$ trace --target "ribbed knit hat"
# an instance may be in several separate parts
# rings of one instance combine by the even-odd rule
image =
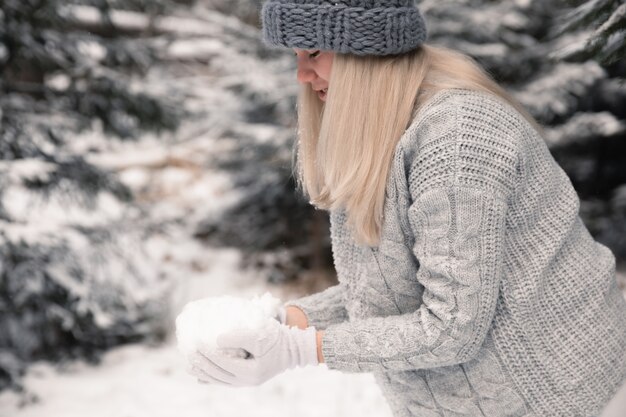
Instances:
[[[262,6],[261,17],[263,29],[263,40],[266,44],[293,48],[329,50],[341,53],[350,53],[358,55],[386,55],[403,53],[414,49],[425,41],[427,34],[424,19],[415,5],[415,0],[347,0],[337,1],[315,0],[269,0]]]

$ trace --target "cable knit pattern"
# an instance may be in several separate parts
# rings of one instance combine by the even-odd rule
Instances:
[[[315,297],[301,303],[308,317],[327,325],[321,346],[328,368],[350,372],[373,372],[395,416],[586,417],[598,415],[626,378],[626,303],[615,281],[615,259],[609,249],[593,240],[578,215],[579,201],[569,179],[553,159],[544,142],[528,122],[507,103],[487,93],[464,90],[444,90],[436,95],[423,107],[398,143],[387,185],[381,240],[378,248],[356,245],[342,210],[331,212],[331,235],[334,259],[340,283],[326,301]]]
[[[315,0],[270,0],[263,5],[261,12],[262,29],[264,42],[269,45],[310,49],[330,50],[341,53],[350,53],[358,55],[385,55],[402,53],[414,49],[426,40],[427,34],[424,19],[412,0],[349,0],[337,1]]]

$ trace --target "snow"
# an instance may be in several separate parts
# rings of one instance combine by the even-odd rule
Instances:
[[[510,29],[523,31],[528,25],[529,18],[525,15],[518,11],[512,10],[502,16],[502,24]]]
[[[0,161],[0,172],[4,175],[8,175],[9,179],[14,182],[20,182],[26,180],[36,181],[34,180],[46,181],[51,173],[56,169],[56,164],[45,162],[40,159],[30,158],[25,158],[20,160],[4,161]]]
[[[268,320],[274,322],[282,303],[279,299],[274,297],[267,291],[262,297],[254,297],[250,300],[240,297],[229,296],[213,297],[208,297],[187,303],[176,319],[176,333],[179,350],[188,358],[197,353],[198,350],[211,351],[219,349],[216,340],[220,334],[237,329],[255,330],[266,328]]]
[[[168,149],[161,144],[157,146],[144,145],[143,143],[138,146],[132,146],[131,150],[127,144],[126,149],[130,152],[121,153],[123,146],[109,153],[105,152],[100,152],[96,154],[91,154],[86,157],[87,161],[104,169],[112,170],[116,171],[128,167],[151,167],[160,166],[165,164],[170,153]]]
[[[618,119],[612,113],[604,111],[605,112],[577,112],[569,119],[564,123],[555,127],[546,129],[546,141],[549,147],[566,146],[579,142],[583,142],[590,139],[597,140],[598,137],[608,137],[619,134],[626,131],[626,123]]]
[[[60,8],[59,13],[63,16],[83,23],[96,24],[102,22],[102,16],[100,11],[95,7],[75,5],[71,5]],[[140,30],[148,26],[150,22],[148,17],[139,13],[124,11],[113,11],[110,15],[112,22],[117,26],[130,29]]]
[[[126,30],[133,30],[137,31],[146,30],[152,23],[156,31],[186,35],[207,36],[207,37],[220,35],[225,27],[231,27],[235,29],[246,29],[244,25],[232,18],[221,16],[222,25],[217,25],[215,16],[208,12],[201,13],[202,19],[194,18],[187,16],[165,16],[156,18],[152,22],[150,16],[142,13],[125,10],[113,10],[108,14],[111,20],[116,27]],[[60,8],[60,15],[72,21],[87,25],[96,25],[101,24],[103,17],[101,11],[94,7],[81,5],[67,5]]]
[[[179,40],[172,42],[167,50],[166,55],[168,59],[181,60],[186,60],[190,59],[199,60],[207,60],[223,51],[224,47],[224,43],[216,39],[191,39],[189,40]]]
[[[56,193],[49,196],[42,196],[38,191],[32,191],[21,186],[13,185],[5,188],[3,200],[4,207],[14,222],[29,223],[33,228],[40,227],[47,229],[49,224],[62,225],[80,225],[88,227],[96,227],[120,219],[123,214],[127,213],[128,208],[108,191],[103,191],[94,196],[94,206],[98,213],[94,216],[94,211],[88,207],[67,203],[72,201],[71,196]]]
[[[175,414],[190,417],[238,417],[247,415],[281,417],[341,417],[355,415],[362,417],[391,417],[391,412],[372,374],[351,374],[330,370],[324,365],[289,370],[259,386],[236,388],[201,384],[188,373],[185,357],[178,349],[174,338],[170,337],[167,342],[159,346],[132,344],[113,349],[106,353],[98,365],[75,361],[57,365],[39,362],[30,367],[23,381],[26,391],[22,394],[10,391],[0,392],[0,417],[83,417],[87,414],[91,417],[170,417]],[[267,292],[283,300],[295,297],[284,288],[264,283],[255,271],[243,270],[238,267],[242,254],[234,249],[208,249],[192,240],[185,240],[177,236],[152,237],[147,243],[149,259],[160,261],[164,274],[176,273],[182,278],[172,294],[172,315],[177,314],[189,300],[212,298],[235,297],[252,300]]]
[[[20,398],[17,394],[6,392],[0,395],[0,417],[118,417],[169,417],[179,415],[186,417],[239,417],[244,416],[267,417],[337,417],[341,416],[378,417],[391,417],[391,413],[371,374],[342,374],[323,365],[289,370],[260,386],[232,388],[197,383],[195,378],[186,373],[184,359],[173,345],[157,347],[130,345],[109,351],[98,367],[81,362],[71,363],[59,371],[49,365],[40,363],[31,368],[25,380],[36,401],[23,408],[19,408]]]
[[[581,53],[587,48],[589,39],[591,35],[591,30],[584,30],[574,33],[568,34],[556,40],[556,44],[553,51],[549,53],[548,58],[556,60],[563,60],[567,58]]]
[[[70,77],[65,74],[61,73],[53,73],[53,74],[45,76],[45,85],[50,88],[54,90],[61,91],[65,91],[71,86],[71,81]]]
[[[129,188],[139,190],[144,190],[148,185],[150,181],[150,175],[148,170],[144,168],[137,168],[133,167],[125,170],[120,173],[118,178],[121,182],[129,187]]]
[[[77,43],[78,50],[81,54],[90,58],[95,61],[101,61],[106,57],[107,53],[107,49],[103,45],[98,42],[94,40],[82,40]]]
[[[600,80],[606,76],[606,71],[594,61],[588,61],[582,64],[559,63],[550,71],[527,84],[522,91],[514,92],[515,97],[535,116],[543,120],[549,120],[557,116],[563,116],[576,109],[579,97],[584,97]]]

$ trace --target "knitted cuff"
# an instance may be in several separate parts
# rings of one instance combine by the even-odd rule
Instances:
[[[362,372],[356,362],[351,363],[347,362],[343,362],[336,356],[336,344],[340,345],[342,340],[338,340],[335,331],[337,325],[333,325],[325,329],[322,338],[322,354],[324,362],[329,369],[353,373]]]

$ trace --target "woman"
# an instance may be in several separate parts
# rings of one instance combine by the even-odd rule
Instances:
[[[579,200],[568,178],[552,158],[532,117],[467,56],[424,44],[426,33],[423,19],[411,0],[348,0],[334,3],[318,0],[270,0],[262,7],[263,32],[266,43],[292,48],[298,60],[298,81],[303,84],[298,104],[299,123],[296,174],[302,190],[316,207],[330,211],[333,255],[340,283],[322,292],[286,303],[286,317],[267,331],[226,333],[217,340],[221,348],[245,348],[252,356],[246,360],[203,351],[194,372],[202,381],[239,386],[259,384],[289,368],[325,362],[330,369],[374,374],[395,416],[597,416],[626,377],[626,303],[615,281],[615,258],[608,248],[594,241],[578,216]]]

